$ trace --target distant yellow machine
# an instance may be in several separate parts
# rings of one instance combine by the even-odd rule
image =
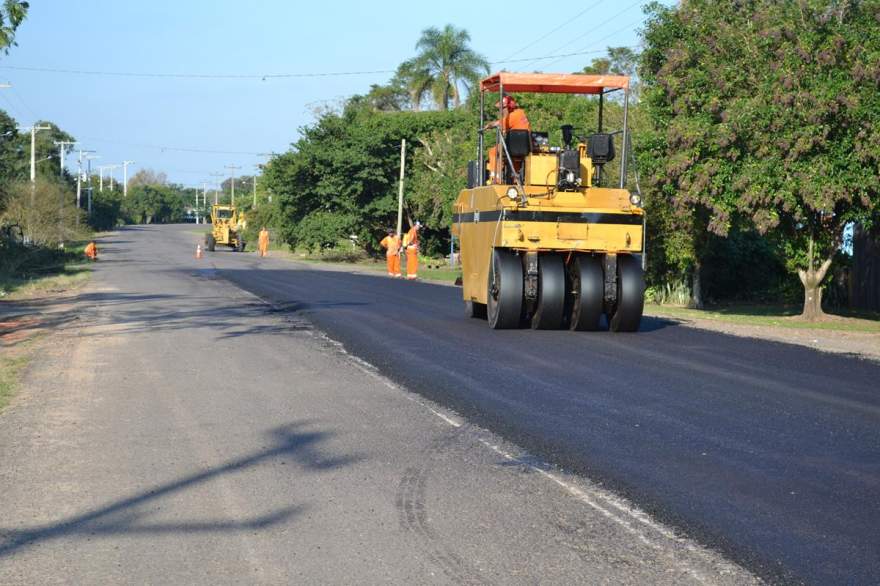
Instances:
[[[478,157],[468,165],[468,188],[461,191],[454,205],[453,234],[459,238],[464,300],[469,317],[486,317],[492,329],[517,328],[526,325],[541,329],[598,330],[604,314],[611,331],[637,331],[643,311],[644,297],[643,258],[645,242],[645,216],[640,195],[626,190],[628,147],[627,127],[629,78],[610,75],[524,74],[500,72],[481,81]],[[577,138],[571,125],[562,126],[562,145],[550,146],[548,132],[497,129],[497,160],[486,163],[483,140],[486,94],[501,96],[508,92],[560,93],[597,95],[599,100],[596,132]],[[604,96],[617,90],[624,92],[622,128],[614,132],[603,131]],[[618,187],[605,186],[602,169],[615,158],[615,137],[621,147]]]
[[[217,245],[227,246],[238,252],[245,251],[246,242],[243,237],[243,232],[246,228],[246,220],[243,212],[239,212],[235,206],[214,204],[211,209],[211,215],[212,231],[205,236],[206,250],[214,252]]]

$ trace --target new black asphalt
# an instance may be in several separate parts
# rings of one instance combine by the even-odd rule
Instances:
[[[775,582],[874,584],[880,575],[880,365],[857,358],[827,354],[801,347],[703,331],[648,317],[637,334],[575,333],[564,331],[491,331],[484,320],[465,319],[459,288],[317,269],[307,265],[218,251],[203,261],[223,277],[272,302],[280,310],[299,313],[389,377],[560,466],[606,484],[664,520]]]

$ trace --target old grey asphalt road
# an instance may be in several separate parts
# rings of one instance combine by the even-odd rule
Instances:
[[[550,467],[492,433],[398,385],[346,350],[289,307],[268,304],[221,278],[223,262],[243,263],[246,257],[195,261],[190,228],[130,228],[107,240],[90,286],[79,295],[77,314],[49,344],[28,375],[23,389],[0,419],[0,584],[435,583],[746,584],[755,582],[753,575],[674,531],[589,480]],[[377,328],[372,341],[390,365],[405,359],[408,340]],[[352,315],[365,301],[328,301],[319,308]],[[290,267],[266,262],[260,272]]]

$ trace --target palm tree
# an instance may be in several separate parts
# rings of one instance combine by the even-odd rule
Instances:
[[[413,58],[402,63],[398,67],[395,77],[392,81],[392,86],[398,85],[405,89],[409,97],[412,109],[417,112],[420,111],[422,101],[425,95],[430,89],[433,82],[433,78],[430,71],[425,65],[421,64],[417,58]]]
[[[456,28],[448,23],[442,30],[432,27],[425,29],[416,45],[416,49],[420,52],[414,61],[418,68],[427,71],[431,79],[430,88],[437,107],[448,111],[451,98],[454,108],[461,104],[461,89],[470,90],[478,81],[481,75],[489,73],[489,65],[485,58],[469,48],[470,36],[465,30]]]

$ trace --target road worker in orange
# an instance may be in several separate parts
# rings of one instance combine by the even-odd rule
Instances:
[[[401,240],[394,230],[389,230],[387,236],[379,244],[386,249],[387,272],[390,277],[397,278],[401,277],[400,258]]]
[[[403,243],[406,251],[406,261],[407,279],[412,280],[416,279],[418,270],[419,232],[421,225],[417,220],[405,235]]]
[[[505,136],[508,130],[531,130],[530,123],[523,109],[519,107],[514,98],[508,95],[504,95],[500,102],[496,102],[496,108],[501,108],[502,114],[502,119],[488,123],[485,127],[486,130],[500,126],[502,131],[502,137]],[[501,159],[498,150],[499,146],[495,145],[489,149],[488,165],[491,183],[501,183],[501,177],[497,176],[502,166]],[[517,171],[521,165],[521,161],[513,161]]]
[[[94,241],[90,241],[87,245],[84,250],[85,255],[89,260],[94,262],[97,261],[98,255],[98,249],[96,244]]]
[[[269,234],[268,230],[264,227],[262,227],[258,237],[258,245],[260,257],[264,257],[268,256],[269,238]]]

